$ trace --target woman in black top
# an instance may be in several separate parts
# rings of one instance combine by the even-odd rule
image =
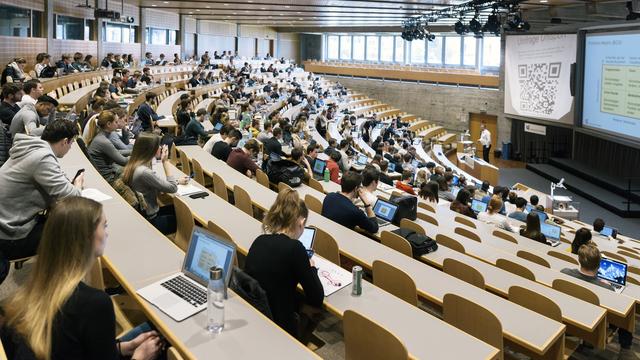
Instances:
[[[578,249],[583,245],[590,243],[592,238],[592,234],[591,231],[586,228],[581,228],[576,231],[574,239],[571,245],[571,252],[574,254],[578,254]]]
[[[542,243],[546,244],[546,237],[541,233],[540,226],[540,217],[534,212],[532,212],[527,215],[526,222],[526,227],[520,230],[520,235]]]
[[[476,215],[471,209],[469,205],[471,197],[471,195],[469,191],[465,189],[458,190],[458,192],[455,200],[450,204],[450,210],[454,211],[461,214],[477,219]]]
[[[125,356],[140,360],[155,359],[160,352],[162,344],[156,332],[147,332],[130,341],[117,343],[115,337],[115,317],[111,298],[104,292],[86,285],[82,281],[94,264],[96,257],[102,256],[107,237],[105,216],[100,203],[82,197],[71,197],[60,201],[49,214],[38,250],[38,259],[26,284],[14,293],[4,304],[1,336],[8,358],[63,359],[67,360],[96,359],[114,360]]]
[[[313,260],[309,258],[305,247],[297,240],[303,232],[308,214],[307,208],[295,190],[287,189],[280,192],[275,202],[269,210],[264,219],[263,224],[264,235],[259,236],[250,247],[245,264],[245,271],[251,276],[258,281],[267,294],[270,308],[275,322],[293,336],[299,336],[296,312],[299,310],[302,300],[297,291],[297,285],[301,284],[308,304],[317,307],[322,305],[324,297],[323,287],[319,279]]]
[[[189,99],[183,99],[180,104],[180,108],[178,109],[176,114],[177,122],[181,130],[184,135],[185,128],[191,119],[192,112],[191,109],[191,103]]]

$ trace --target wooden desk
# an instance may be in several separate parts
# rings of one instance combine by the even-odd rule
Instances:
[[[85,168],[85,186],[97,189],[113,198],[103,202],[104,210],[109,222],[109,240],[103,258],[105,264],[158,329],[179,352],[189,359],[204,359],[213,357],[227,359],[252,358],[293,359],[317,359],[317,356],[231,291],[225,307],[226,327],[222,333],[214,337],[210,336],[204,329],[207,320],[206,310],[181,322],[175,321],[137,295],[135,291],[172,273],[179,271],[185,254],[153,227],[121,198],[98,173],[84,156],[76,144],[61,161],[62,168],[70,177],[80,168]],[[253,346],[246,346],[249,342]],[[145,254],[153,256],[141,256]]]
[[[415,280],[419,296],[441,306],[445,293],[455,293],[465,296],[495,313],[502,323],[505,340],[531,354],[559,358],[564,346],[564,325],[558,323],[484,291],[403,255],[315,213],[311,212],[307,224],[316,226],[327,232],[335,239],[342,254],[370,269],[374,260],[383,260],[401,269]],[[255,206],[262,209],[268,209],[276,198],[276,192],[267,191],[259,184],[236,171],[196,146],[182,146],[181,148],[189,159],[198,159],[206,174],[214,172],[223,178],[228,188],[232,189],[235,184],[241,186],[250,193]]]

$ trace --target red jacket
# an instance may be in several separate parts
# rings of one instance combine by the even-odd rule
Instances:
[[[330,180],[333,182],[340,184],[339,175],[340,177],[339,165],[334,161],[330,159],[327,162],[326,166],[330,173]]]
[[[416,195],[416,194],[413,187],[412,186],[401,181],[397,181],[396,184],[396,188],[397,188],[412,195]]]

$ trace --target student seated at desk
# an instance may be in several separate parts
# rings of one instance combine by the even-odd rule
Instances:
[[[218,159],[226,162],[233,148],[237,146],[241,138],[242,140],[242,135],[240,131],[236,129],[232,129],[229,133],[224,140],[218,142],[214,145],[212,149],[211,154]]]
[[[141,104],[137,111],[138,117],[141,121],[142,130],[146,132],[152,132],[156,126],[158,120],[163,119],[165,116],[159,116],[152,107],[156,101],[157,96],[154,92],[149,92],[145,94],[145,103]]]
[[[343,172],[350,170],[350,169],[352,165],[349,159],[348,151],[350,147],[350,141],[346,139],[344,139],[340,141],[339,147],[339,151],[341,155],[341,158],[339,163],[340,169]]]
[[[107,182],[112,183],[118,176],[121,172],[123,166],[127,164],[127,157],[123,155],[123,152],[128,153],[129,150],[123,151],[119,151],[109,139],[111,133],[116,130],[118,126],[117,117],[114,112],[105,110],[98,116],[97,123],[98,132],[91,138],[87,141],[87,149],[91,159],[97,170]]]
[[[230,131],[234,129],[231,125],[227,124],[226,124],[224,125],[223,125],[219,132],[220,133],[215,134],[215,133],[211,136],[203,146],[203,150],[208,153],[211,153],[214,145],[219,141],[221,141],[225,139]]]
[[[534,211],[526,216],[526,226],[520,230],[520,235],[541,243],[546,244],[546,239],[545,235],[541,233],[540,218]]]
[[[596,218],[593,223],[593,227],[592,236],[597,239],[604,240],[615,240],[611,237],[606,235],[601,234],[601,233],[605,226],[605,221],[601,218]]]
[[[200,145],[205,142],[210,134],[212,134],[212,131],[205,131],[204,127],[202,124],[204,121],[207,113],[206,109],[200,109],[197,110],[196,116],[190,119],[185,128],[185,136],[189,139],[193,139],[197,140]]]
[[[527,200],[521,197],[517,197],[515,201],[516,210],[510,213],[509,213],[508,217],[511,218],[524,222],[527,221],[527,214],[526,210]]]
[[[500,209],[504,206],[500,196],[494,195],[490,200],[486,212],[482,212],[478,214],[477,219],[486,223],[493,224],[498,227],[505,230],[513,232],[512,228],[505,217],[499,214]]]
[[[397,181],[395,185],[396,188],[401,190],[407,193],[412,195],[416,195],[416,194],[413,187],[410,183],[413,178],[413,173],[409,170],[403,170],[402,173],[401,181]]]
[[[471,195],[469,191],[465,189],[458,190],[458,192],[455,200],[450,204],[450,210],[469,217],[476,219],[477,217],[474,211],[470,207],[469,205],[471,201]]]
[[[341,192],[330,193],[325,196],[322,209],[322,216],[332,220],[339,224],[354,230],[356,226],[370,233],[378,233],[378,225],[372,207],[375,203],[369,203],[365,197],[364,192],[361,186],[362,182],[362,176],[354,171],[348,171],[342,176],[341,187]],[[365,212],[359,209],[353,202],[358,198],[362,201]]]
[[[161,193],[173,194],[177,192],[179,184],[186,185],[189,181],[188,176],[177,180],[171,175],[171,168],[168,161],[168,147],[160,145],[161,139],[158,135],[147,133],[141,133],[136,141],[130,158],[123,171],[122,178],[123,182],[133,190],[142,194],[146,203],[146,216],[150,223],[165,235],[176,232],[176,219],[173,205],[159,207],[157,199]],[[152,160],[159,157],[164,171],[164,176],[156,174],[152,168]]]
[[[380,173],[379,181],[387,185],[392,186],[393,186],[393,181],[389,175],[388,174],[388,168],[389,162],[383,159],[379,161]]]
[[[0,169],[0,239],[0,253],[7,259],[12,260],[35,255],[42,232],[45,216],[40,214],[57,200],[70,196],[79,196],[85,179],[81,174],[71,183],[59,166],[58,159],[66,156],[78,133],[76,125],[61,118],[47,125],[40,138],[21,134],[15,136],[8,160]]]
[[[340,171],[338,163],[340,162],[342,156],[340,152],[335,150],[330,153],[329,158],[326,163],[326,169],[329,169],[330,181],[335,183],[340,184]]]
[[[601,260],[601,254],[597,247],[592,243],[579,246],[578,253],[579,268],[565,268],[560,271],[563,273],[572,276],[576,278],[602,287],[612,291],[614,290],[613,286],[606,281],[598,278],[597,275]],[[627,330],[618,327],[618,341],[621,347],[618,359],[637,359],[631,350],[633,338],[633,334]],[[610,329],[615,329],[615,326],[610,325]]]
[[[118,107],[112,110],[117,117],[117,130],[110,133],[109,139],[118,151],[119,150],[124,156],[129,156],[134,144],[129,142],[131,141],[131,134],[128,129],[129,117],[125,109],[121,107]]]
[[[303,233],[308,215],[308,210],[296,191],[288,188],[279,193],[276,200],[265,216],[262,227],[265,234],[261,235],[255,239],[250,248],[245,261],[245,271],[259,283],[266,293],[274,321],[291,335],[300,339],[298,310],[303,302],[315,307],[321,307],[324,299],[323,287],[312,259],[310,259],[304,246],[297,240]],[[305,300],[297,290],[298,283],[303,287]]]
[[[428,204],[434,206],[438,205],[439,199],[439,186],[437,182],[433,181],[430,181],[422,184],[419,191],[418,196],[422,199]]]
[[[130,341],[117,342],[114,335],[116,331],[115,315],[111,298],[103,291],[88,286],[83,280],[94,264],[96,258],[102,256],[107,242],[107,220],[101,204],[95,201],[79,197],[71,197],[61,201],[54,206],[44,227],[41,243],[38,248],[38,257],[26,283],[7,299],[3,306],[4,312],[1,335],[8,358],[36,359],[116,359],[122,356],[143,360],[156,359],[164,345],[156,332],[147,332]]]
[[[250,139],[240,148],[236,148],[231,151],[227,159],[227,164],[239,172],[248,176],[249,177],[255,176],[258,166],[254,160],[258,155],[260,151],[258,143],[255,139]]]
[[[8,129],[14,116],[20,109],[19,105],[16,103],[20,102],[23,95],[22,85],[18,83],[8,83],[2,86],[2,90],[1,95],[2,99],[0,103],[0,120],[2,123],[0,127],[5,127]]]
[[[417,171],[416,176],[414,183],[414,184],[416,188],[420,188],[423,183],[427,182],[427,172],[425,169],[421,169]]]
[[[592,238],[592,234],[591,231],[584,227],[577,230],[575,234],[574,240],[572,242],[570,249],[571,253],[578,254],[579,249],[582,245],[591,244],[597,245],[591,242]]]
[[[41,119],[46,118],[55,111],[55,109],[58,105],[58,101],[47,95],[42,95],[37,99],[37,103],[34,105],[30,103],[25,103],[12,119],[9,131],[14,138],[17,133],[35,136],[40,136],[45,128],[41,123]]]
[[[363,201],[358,197],[354,202],[357,206],[364,209],[364,204],[374,204],[379,198],[375,195],[380,179],[380,172],[375,166],[371,165],[366,165],[362,173],[362,181],[361,194],[365,201]]]
[[[308,181],[308,180],[312,175],[312,169],[309,163],[303,154],[303,151],[301,147],[294,147],[291,151],[291,161],[295,162],[305,172],[304,181]]]
[[[317,158],[320,147],[317,143],[313,142],[306,147],[306,153],[305,157],[307,161],[312,168],[314,167],[316,158]]]
[[[279,127],[273,128],[273,136],[264,141],[263,145],[265,156],[268,156],[272,154],[276,154],[282,157],[286,155],[285,154],[282,149],[282,145],[281,142],[283,138],[283,130]]]

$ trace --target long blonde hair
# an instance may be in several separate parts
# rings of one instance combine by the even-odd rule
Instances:
[[[81,197],[71,197],[62,200],[56,204],[50,213],[44,227],[42,236],[38,249],[38,258],[26,284],[17,290],[13,296],[6,301],[5,314],[6,325],[14,330],[24,338],[38,359],[50,360],[52,349],[52,330],[55,318],[94,263],[95,259],[94,235],[103,212],[101,203]]]
[[[297,191],[287,188],[279,192],[275,202],[270,208],[263,220],[262,228],[265,233],[277,233],[284,232],[293,228],[297,220],[301,217],[306,219],[308,216],[308,210],[304,202],[299,197]]]
[[[503,204],[503,202],[499,195],[493,195],[490,200],[487,208],[490,214],[498,213],[502,208]]]
[[[135,143],[126,166],[123,171],[122,179],[125,184],[130,185],[136,168],[140,166],[149,164],[156,154],[161,143],[161,139],[158,135],[143,132],[138,137]]]
[[[117,120],[116,114],[113,112],[108,110],[104,110],[98,115],[97,120],[94,121],[90,119],[89,124],[88,122],[89,130],[87,136],[84,140],[87,147],[89,146],[101,129],[102,130],[109,123]]]

